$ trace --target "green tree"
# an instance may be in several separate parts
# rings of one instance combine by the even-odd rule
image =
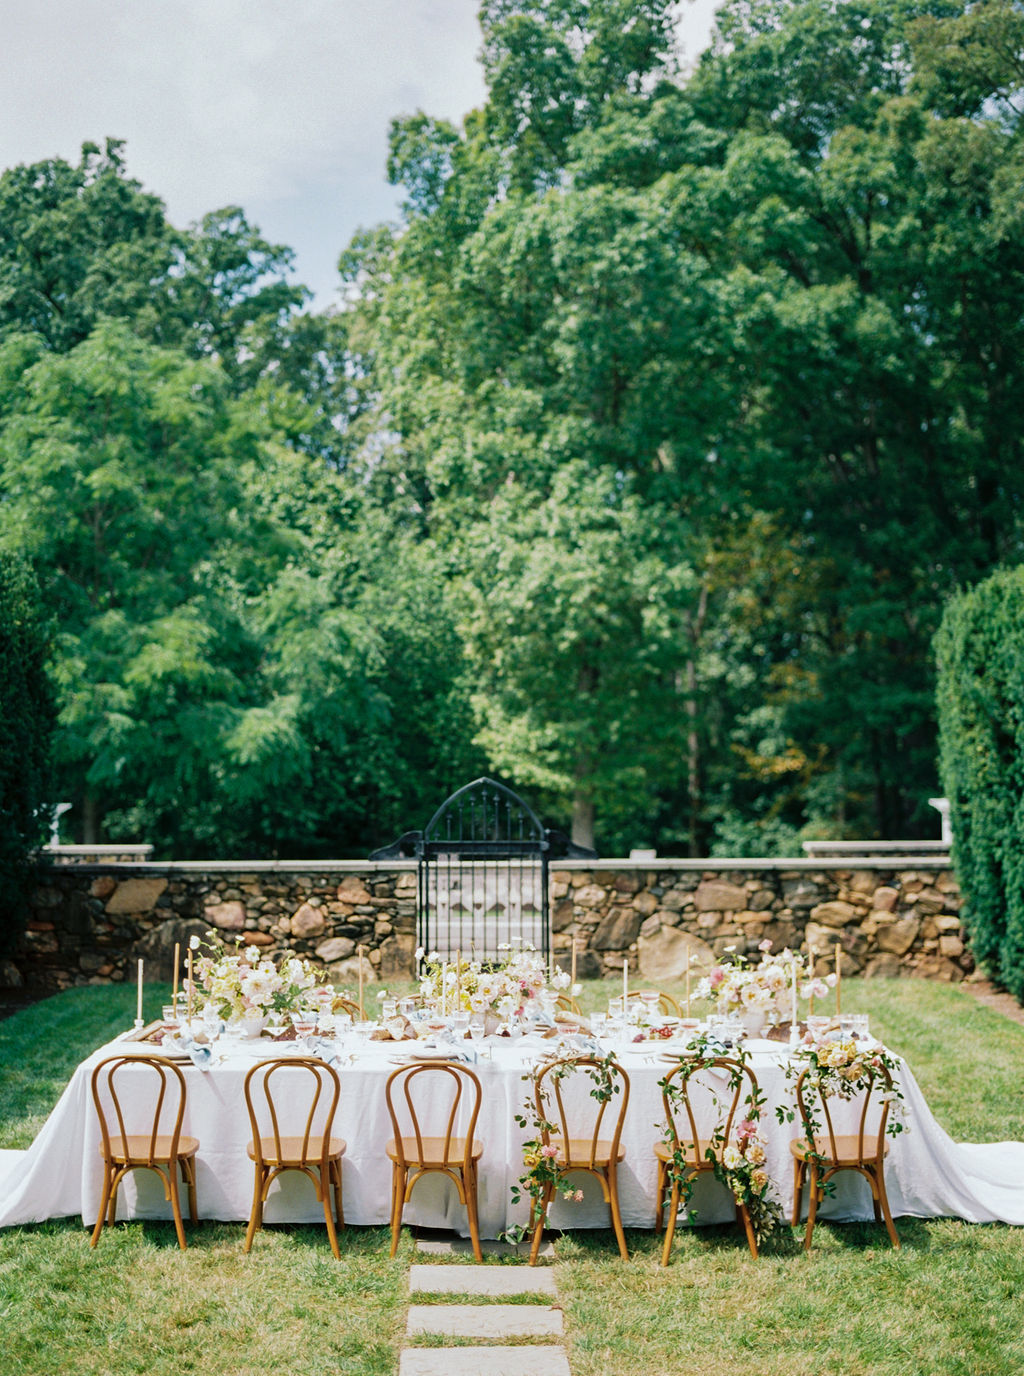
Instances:
[[[50,755],[55,716],[54,696],[47,674],[49,627],[35,578],[28,564],[16,555],[0,550],[0,956],[12,952],[28,918],[27,894],[31,855],[48,837],[54,801]]]
[[[954,838],[954,861],[966,902],[964,916],[976,960],[1020,1000],[1024,1000],[1024,743],[1024,569],[1003,570],[949,600],[936,639],[941,772],[944,791],[950,801]]]

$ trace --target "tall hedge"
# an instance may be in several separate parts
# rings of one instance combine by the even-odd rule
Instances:
[[[965,919],[976,961],[1024,1003],[1024,567],[1000,571],[950,600],[935,639],[941,780],[950,803],[954,837],[953,861],[966,900]]]
[[[30,567],[18,556],[0,550],[0,956],[12,952],[27,917],[26,892],[32,851],[46,839],[51,813],[50,745],[56,716],[54,696],[46,672],[48,636],[38,588]]]

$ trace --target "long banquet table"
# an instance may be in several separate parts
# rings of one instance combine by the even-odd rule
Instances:
[[[955,1144],[932,1116],[909,1067],[901,1063],[899,1077],[905,1104],[904,1131],[891,1139],[885,1179],[894,1216],[954,1216],[970,1221],[1024,1225],[1024,1143]],[[81,1215],[86,1226],[94,1223],[101,1191],[98,1123],[90,1092],[90,1073],[100,1058],[132,1047],[121,1038],[83,1060],[33,1144],[24,1152],[0,1152],[0,1227],[31,1223],[57,1217]],[[188,1091],[184,1131],[198,1138],[197,1180],[200,1216],[220,1220],[246,1220],[251,1204],[252,1166],[245,1152],[251,1135],[243,1097],[243,1078],[261,1054],[274,1055],[273,1046],[221,1040],[209,1070],[184,1065]],[[343,1164],[344,1208],[347,1223],[381,1225],[389,1218],[390,1166],[383,1149],[391,1133],[383,1086],[396,1060],[409,1056],[410,1044],[369,1042],[339,1066],[342,1089],[336,1131],[348,1141]],[[527,1218],[525,1205],[512,1206],[510,1191],[522,1170],[522,1143],[530,1134],[516,1123],[530,1089],[523,1077],[551,1045],[531,1036],[514,1043],[489,1038],[486,1055],[473,1065],[483,1085],[483,1102],[477,1133],[485,1148],[480,1170],[481,1233],[491,1238]],[[659,1081],[669,1068],[663,1047],[647,1044],[618,1051],[630,1080],[630,1097],[623,1135],[625,1154],[619,1177],[621,1212],[626,1227],[652,1228],[654,1223],[656,1168],[652,1147],[661,1137],[663,1113]],[[768,1102],[762,1121],[768,1146],[767,1167],[787,1213],[792,1201],[792,1163],[788,1148],[795,1126],[776,1123],[775,1105],[791,1102],[791,1082],[785,1077],[786,1047],[754,1050],[749,1061]],[[407,1223],[466,1232],[465,1211],[450,1183],[435,1175],[420,1182],[404,1215]],[[265,1210],[266,1223],[323,1220],[308,1180],[291,1172],[276,1183]],[[153,1172],[137,1171],[120,1188],[118,1218],[169,1218],[160,1183]],[[585,1198],[580,1204],[556,1200],[551,1216],[552,1227],[607,1227],[609,1218],[596,1181],[580,1176]],[[820,1216],[840,1220],[872,1218],[867,1185],[853,1173],[845,1173]],[[731,1200],[714,1180],[701,1180],[692,1201],[702,1223],[732,1218]]]

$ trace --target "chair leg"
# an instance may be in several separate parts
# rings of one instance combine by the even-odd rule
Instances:
[[[540,1204],[536,1212],[536,1218],[534,1222],[532,1241],[528,1264],[532,1266],[536,1265],[544,1226],[547,1215],[547,1211],[554,1194],[554,1186],[550,1183],[545,1185]]]
[[[477,1195],[478,1183],[475,1163],[471,1162],[464,1168],[463,1174],[467,1213],[472,1246],[475,1259],[479,1262],[484,1261],[480,1244],[478,1214],[478,1199]]]
[[[668,1210],[668,1216],[665,1226],[665,1238],[662,1253],[661,1264],[663,1268],[668,1265],[676,1226],[676,1219],[680,1203],[681,1189],[678,1181],[673,1180]]]
[[[629,1260],[629,1255],[624,1235],[621,1219],[618,1196],[616,1163],[612,1160],[607,1167],[607,1174],[612,1222],[618,1244],[620,1255],[623,1260]]]
[[[95,1226],[91,1237],[90,1246],[94,1248],[97,1246],[102,1229],[106,1220],[107,1212],[111,1197],[113,1169],[109,1164],[105,1164],[105,1170],[103,1188]]]
[[[818,1168],[816,1162],[811,1162],[809,1168],[809,1187],[808,1214],[804,1245],[804,1251],[810,1250],[812,1234],[815,1224],[818,1201]]]
[[[883,1170],[879,1168],[877,1176],[877,1186],[882,1212],[884,1216],[887,1232],[893,1247],[898,1249],[901,1244],[891,1213],[884,1182]]]
[[[666,1168],[664,1162],[658,1157],[657,1164],[655,1233],[661,1232],[665,1226],[665,1214]]]
[[[335,1259],[340,1260],[340,1253],[332,1208],[330,1181],[325,1181],[321,1176],[320,1185],[320,1192],[328,1236],[332,1252]],[[332,1167],[328,1166],[329,1173]]]
[[[396,1255],[399,1242],[401,1223],[404,1210],[404,1199],[406,1187],[407,1169],[395,1163],[393,1170],[392,1229],[392,1239],[390,1253],[392,1258]]]
[[[168,1184],[174,1224],[180,1249],[187,1250],[181,1213],[177,1161],[171,1161],[168,1165]]]
[[[343,1202],[343,1196],[342,1165],[340,1160],[331,1163],[330,1170],[333,1183],[336,1216],[338,1230],[344,1230],[346,1226],[344,1217]]]
[[[193,1224],[197,1224],[199,1220],[198,1215],[195,1162],[194,1158],[183,1158],[181,1162],[183,1176],[187,1186],[190,1220]]]
[[[806,1162],[794,1157],[794,1184],[793,1195],[792,1226],[797,1227],[800,1221],[804,1176],[806,1168]]]
[[[251,1249],[256,1231],[262,1227],[262,1216],[263,1212],[262,1197],[264,1174],[258,1163],[254,1168],[254,1195],[251,1213],[244,1246],[244,1250],[247,1254]]]
[[[758,1248],[748,1208],[745,1204],[737,1202],[737,1214],[743,1224],[749,1249],[753,1258],[758,1259]]]

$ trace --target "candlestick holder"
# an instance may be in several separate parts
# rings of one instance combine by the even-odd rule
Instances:
[[[145,1025],[144,1019],[137,1017],[134,1021],[134,1029],[137,1031],[142,1029]]]

